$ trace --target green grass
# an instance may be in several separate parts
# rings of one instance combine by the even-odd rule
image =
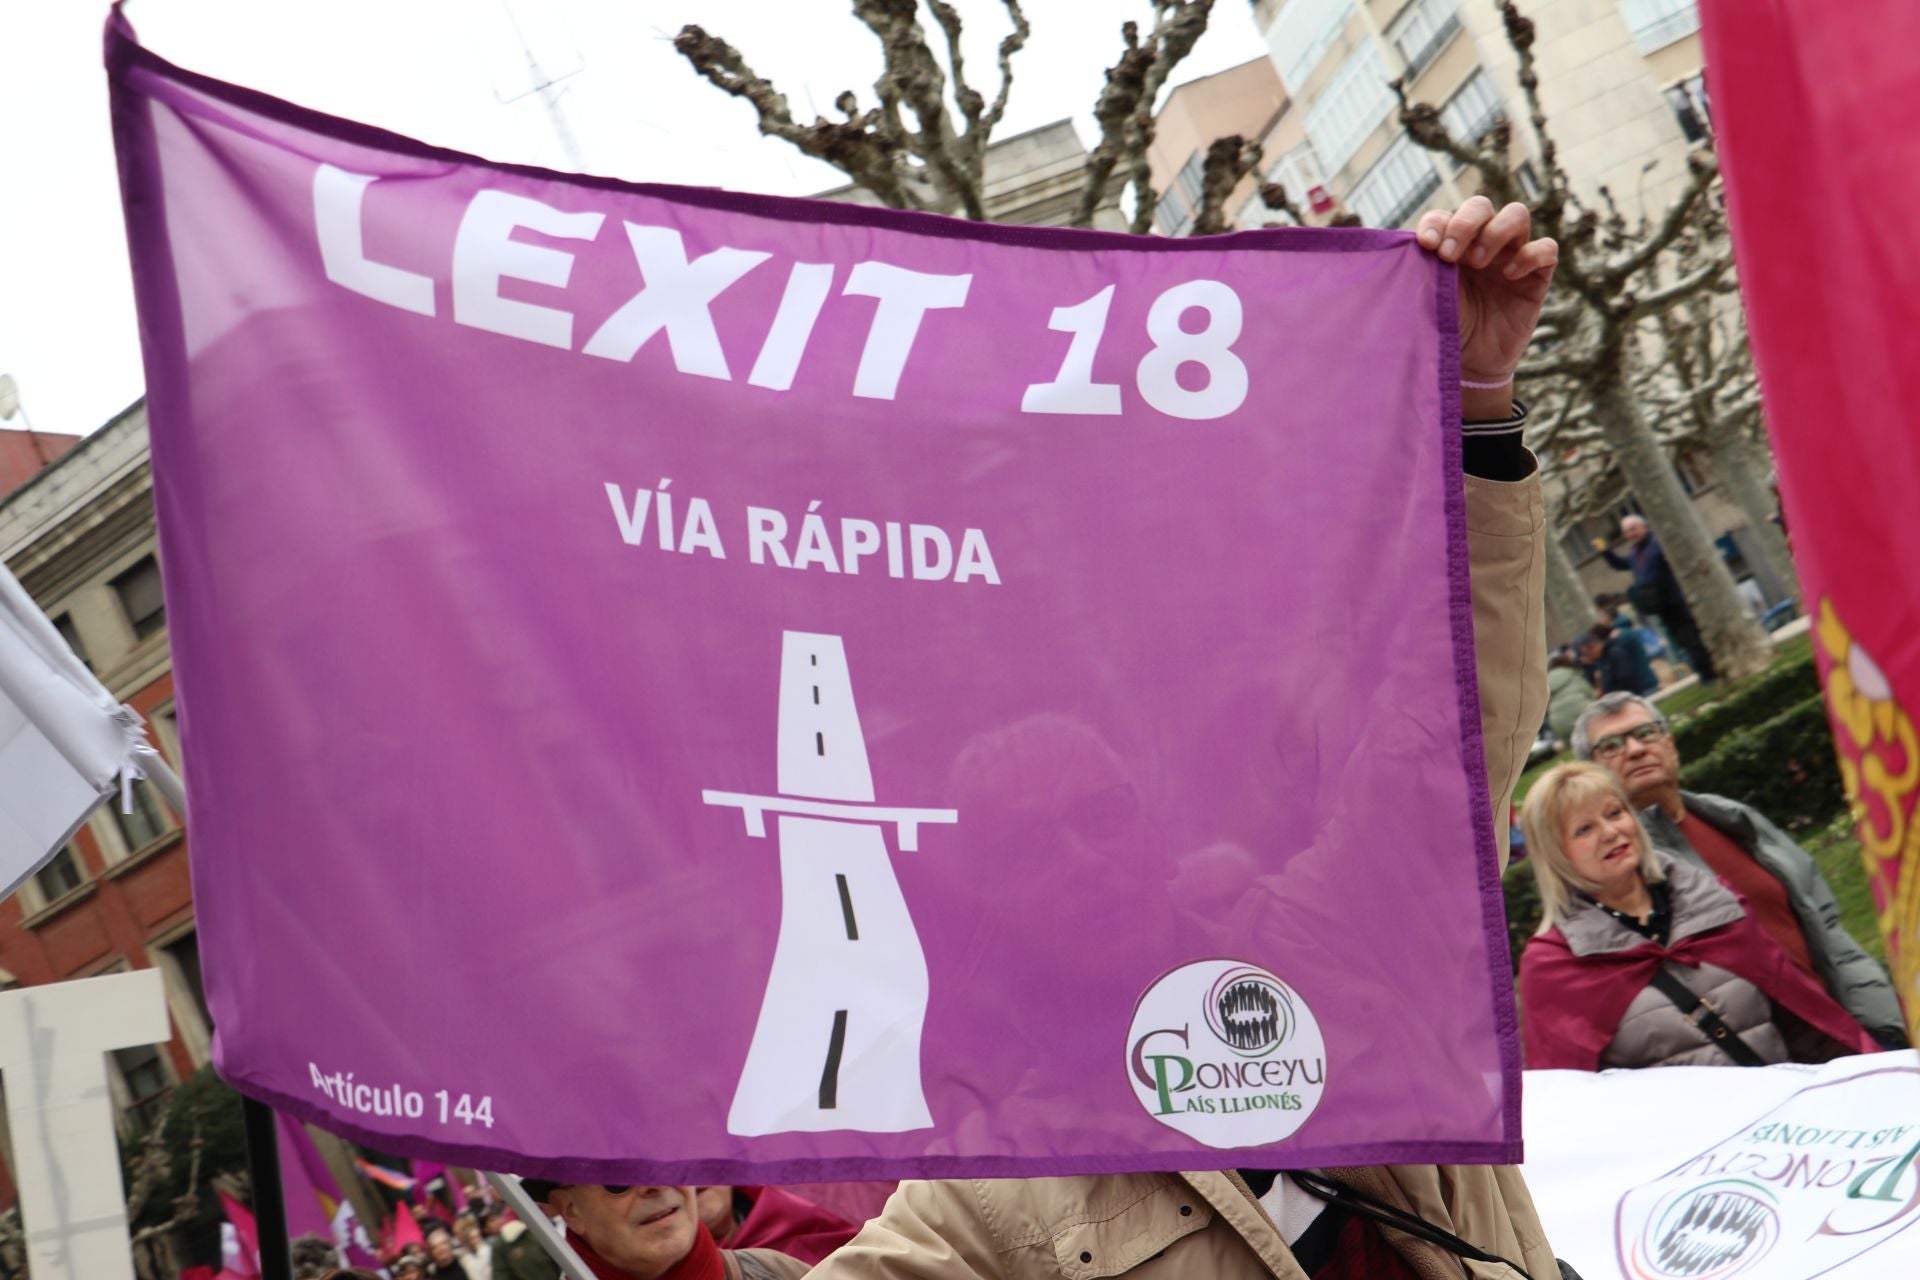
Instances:
[[[1842,813],[1826,825],[1798,837],[1802,845],[1815,859],[1836,897],[1843,925],[1883,966],[1887,962],[1885,942],[1878,925],[1873,895],[1862,859],[1860,846],[1850,818]]]
[[[1703,707],[1737,691],[1742,684],[1723,680],[1710,685],[1696,684],[1666,698],[1655,698],[1656,703],[1669,720],[1678,722]],[[1778,645],[1772,666],[1791,661],[1804,660],[1811,651],[1811,632],[1798,635]]]

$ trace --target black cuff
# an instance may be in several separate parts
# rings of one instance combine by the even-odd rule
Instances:
[[[1537,470],[1537,461],[1522,441],[1529,411],[1522,402],[1515,400],[1511,416],[1501,420],[1464,423],[1462,427],[1462,452],[1463,470],[1468,475],[1488,480],[1510,482],[1525,479]]]

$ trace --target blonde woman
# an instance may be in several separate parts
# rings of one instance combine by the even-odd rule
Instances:
[[[1679,1065],[1759,1065],[1789,1061],[1817,1062],[1851,1053],[1877,1052],[1878,1044],[1756,924],[1739,897],[1708,870],[1655,850],[1612,772],[1580,762],[1553,769],[1528,793],[1521,823],[1544,909],[1543,924],[1520,958],[1520,987],[1528,1067],[1590,1069]]]

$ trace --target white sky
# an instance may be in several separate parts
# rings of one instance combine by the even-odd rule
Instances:
[[[0,0],[0,371],[16,376],[27,412],[39,430],[87,434],[141,394],[141,374],[100,50],[106,0]],[[809,119],[849,87],[870,102],[879,49],[844,0],[515,0],[514,15],[547,74],[582,68],[568,83],[562,107],[589,171],[623,178],[799,195],[841,184],[839,173],[757,133],[754,111],[698,78],[668,43],[684,23],[697,22],[739,47],[749,63],[787,92],[797,118]],[[537,95],[502,104],[532,83],[502,0],[133,0],[128,11],[144,45],[178,65],[326,111],[490,158],[570,168]],[[1090,113],[1127,17],[1150,22],[1147,0],[1025,0],[1034,35],[1019,59],[1003,137],[1070,115],[1086,143],[1097,137]],[[1210,29],[1175,75],[1183,82],[1265,53],[1245,2],[1218,0]],[[969,78],[991,98],[994,47],[1007,28],[1003,8],[992,0],[957,0],[968,27]]]

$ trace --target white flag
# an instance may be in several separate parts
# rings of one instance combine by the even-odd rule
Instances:
[[[19,583],[0,565],[0,885],[8,896],[65,844],[100,800],[140,778],[155,759],[136,713],[115,701],[81,662]]]

